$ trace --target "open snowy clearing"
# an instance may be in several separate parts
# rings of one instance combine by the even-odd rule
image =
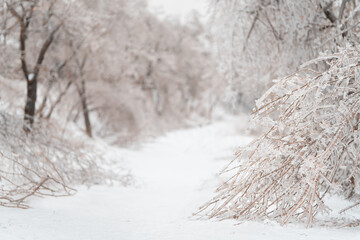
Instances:
[[[221,180],[216,174],[232,157],[238,145],[243,145],[252,140],[245,133],[246,118],[236,118],[199,128],[177,131],[145,144],[138,150],[129,150],[114,148],[109,148],[108,157],[118,162],[119,166],[130,169],[136,180],[136,185],[125,188],[114,186],[99,186],[88,189],[82,187],[74,197],[33,199],[28,210],[1,208],[0,229],[0,239],[53,240],[75,239],[98,240],[119,239],[123,240],[132,239],[139,240],[152,239],[156,240],[167,239],[175,240],[179,239],[218,239],[222,240],[241,239],[348,239],[360,239],[360,228],[314,228],[308,229],[301,225],[289,225],[282,227],[274,223],[265,223],[249,222],[238,225],[236,221],[196,220],[192,215],[199,207],[213,196],[213,191]],[[244,135],[236,135],[242,131]],[[360,210],[356,208],[357,212],[360,216]]]

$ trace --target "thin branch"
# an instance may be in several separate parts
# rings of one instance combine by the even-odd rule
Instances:
[[[339,11],[338,18],[338,22],[340,23],[342,19],[343,15],[346,5],[346,2],[347,4],[348,0],[342,0],[342,1]]]
[[[26,59],[26,40],[27,28],[24,22],[23,16],[20,16],[12,6],[7,3],[7,6],[10,12],[18,21],[20,25],[20,34],[19,38],[20,44],[20,57],[22,70],[24,74],[26,81],[29,81],[29,77]]]
[[[252,33],[255,26],[256,22],[258,19],[259,15],[259,11],[257,11],[252,23],[252,24],[247,35],[243,48],[243,53],[246,49],[247,45],[247,43]]]
[[[36,79],[38,75],[40,68],[41,65],[44,59],[46,53],[54,38],[55,33],[58,31],[63,24],[64,23],[60,23],[57,27],[54,28],[47,38],[43,44],[38,57],[35,68],[34,69],[34,79]]]

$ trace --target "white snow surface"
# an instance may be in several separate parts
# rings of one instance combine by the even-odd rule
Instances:
[[[75,196],[59,198],[33,198],[30,203],[32,207],[28,210],[5,208],[0,208],[1,213],[0,224],[0,239],[13,240],[23,239],[30,240],[137,240],[198,240],[202,239],[206,240],[277,239],[324,239],[328,240],[335,239],[360,240],[360,228],[339,228],[321,227],[307,228],[303,225],[293,224],[282,227],[275,223],[247,222],[240,224],[234,220],[221,221],[213,220],[199,220],[191,216],[202,204],[212,198],[214,189],[221,183],[221,178],[216,175],[230,160],[238,146],[246,144],[252,140],[244,130],[248,120],[244,117],[239,117],[202,127],[176,131],[146,143],[138,149],[134,150],[107,147],[107,157],[117,162],[119,166],[131,169],[132,173],[136,180],[136,184],[127,188],[116,186],[96,186],[89,189],[81,187]]]

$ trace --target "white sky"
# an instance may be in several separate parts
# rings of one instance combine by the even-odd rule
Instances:
[[[189,13],[194,10],[198,11],[201,15],[202,16],[206,15],[207,9],[207,0],[148,0],[149,7],[151,11],[153,11],[157,13],[162,17],[178,17],[183,20],[184,20]]]

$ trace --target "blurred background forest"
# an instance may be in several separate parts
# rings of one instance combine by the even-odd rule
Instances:
[[[36,108],[32,114],[26,114],[36,122],[55,122],[64,129],[69,122],[76,125],[90,136],[94,135],[120,145],[128,144],[145,136],[155,135],[173,129],[185,126],[199,119],[211,119],[213,110],[223,93],[224,83],[221,76],[217,71],[215,59],[210,47],[210,38],[196,14],[189,18],[185,24],[176,19],[160,19],[148,10],[146,1],[90,1],[58,1],[2,1],[1,59],[2,103],[3,111],[13,114],[21,114],[26,100],[27,82],[36,81],[36,89]],[[24,34],[24,39],[19,39],[20,34]]]

